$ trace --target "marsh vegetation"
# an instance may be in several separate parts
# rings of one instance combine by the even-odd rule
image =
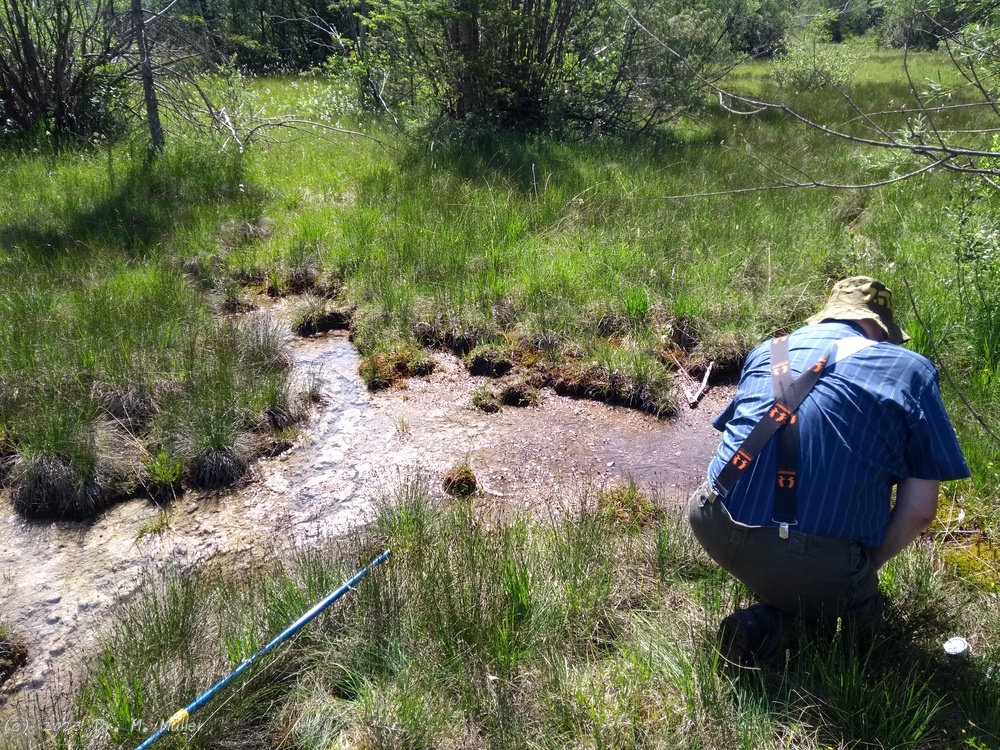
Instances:
[[[833,278],[874,274],[894,289],[914,348],[933,359],[974,478],[948,486],[929,542],[892,563],[882,581],[894,614],[887,637],[863,647],[841,633],[802,633],[775,668],[733,681],[718,673],[712,633],[720,614],[747,594],[698,555],[680,523],[637,486],[596,494],[570,519],[480,518],[473,500],[438,506],[419,483],[409,483],[356,538],[283,564],[152,578],[145,593],[124,604],[70,709],[75,729],[23,739],[43,746],[128,746],[293,619],[377,548],[392,546],[395,561],[323,622],[259,669],[191,733],[169,736],[166,744],[322,747],[851,747],[990,747],[998,742],[996,492],[1000,480],[1000,228],[994,188],[976,172],[996,169],[995,111],[969,105],[981,94],[939,50],[902,53],[859,41],[833,46],[813,38],[773,64],[763,59],[713,73],[732,91],[787,104],[816,123],[838,123],[847,135],[873,126],[908,147],[893,151],[823,134],[777,109],[742,116],[686,88],[676,107],[610,112],[636,126],[607,135],[608,117],[567,98],[560,113],[579,112],[592,129],[552,127],[552,113],[532,110],[531,129],[509,129],[513,99],[490,103],[506,126],[470,110],[463,121],[433,118],[415,105],[394,121],[362,106],[390,50],[374,47],[365,60],[258,78],[230,68],[201,82],[202,90],[229,102],[233,138],[208,139],[175,111],[165,151],[151,159],[144,136],[133,132],[70,144],[35,131],[17,133],[0,159],[0,477],[16,510],[28,518],[87,519],[115,501],[143,496],[166,506],[188,487],[217,491],[240,479],[256,457],[286,442],[318,394],[290,365],[287,337],[347,328],[362,358],[359,373],[373,390],[430,372],[432,348],[451,350],[475,373],[494,378],[472,397],[483,411],[534,404],[544,388],[669,416],[678,408],[672,372],[731,379],[752,344],[800,324],[820,304]],[[922,170],[920,144],[945,136],[981,145],[968,171]],[[832,90],[794,79],[808,53],[851,56],[853,73]],[[236,138],[241,115],[297,122],[256,141]],[[943,662],[939,641],[955,629],[973,641],[975,661]],[[915,92],[948,104],[932,116],[904,108]],[[268,313],[268,299],[294,295],[290,321]],[[474,99],[451,98],[452,116]],[[170,524],[167,512],[144,535]]]
[[[517,514],[483,518],[473,500],[438,501],[419,480],[382,499],[375,521],[348,540],[275,564],[203,571],[198,576],[152,576],[140,596],[122,605],[71,713],[61,717],[65,732],[26,738],[24,746],[110,748],[135,746],[164,720],[237,665],[387,547],[394,554],[334,607],[160,743],[166,747],[216,746],[330,748],[622,747],[809,748],[875,746],[899,748],[992,747],[1000,731],[1000,685],[995,674],[998,613],[991,594],[970,589],[943,569],[941,540],[913,549],[890,563],[882,582],[889,606],[889,627],[872,642],[858,643],[848,631],[799,631],[789,638],[780,657],[766,668],[733,676],[721,668],[713,633],[720,617],[749,598],[746,592],[705,557],[682,519],[634,484],[610,488],[584,497],[577,512],[551,523]],[[975,655],[967,661],[949,661],[940,645],[953,632],[965,633]]]

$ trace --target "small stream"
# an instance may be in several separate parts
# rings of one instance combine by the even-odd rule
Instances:
[[[724,391],[709,395],[701,406],[667,422],[626,409],[545,394],[541,406],[485,414],[471,406],[471,393],[484,379],[471,377],[451,355],[435,354],[436,370],[430,377],[408,381],[400,388],[371,395],[357,376],[358,354],[343,334],[297,341],[294,348],[296,371],[319,378],[323,397],[293,448],[278,457],[260,461],[240,487],[215,495],[188,493],[171,505],[168,527],[160,534],[139,536],[140,529],[158,516],[158,507],[140,500],[121,503],[87,524],[27,522],[14,514],[7,497],[0,505],[0,590],[4,605],[3,621],[27,639],[30,661],[5,687],[0,700],[45,690],[67,691],[95,646],[115,602],[133,593],[146,574],[168,568],[188,569],[223,554],[267,555],[338,536],[370,517],[373,497],[388,493],[404,479],[420,473],[436,488],[445,470],[461,462],[473,467],[482,491],[477,503],[541,511],[569,509],[588,488],[631,478],[663,497],[680,499],[700,481],[717,440],[709,422],[728,396]]]

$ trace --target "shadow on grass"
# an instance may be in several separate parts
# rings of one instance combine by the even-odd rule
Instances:
[[[127,167],[124,174],[111,174],[107,188],[97,195],[82,195],[58,205],[56,198],[50,198],[50,205],[39,205],[39,215],[24,216],[21,221],[0,225],[0,247],[19,250],[26,262],[51,260],[71,252],[82,260],[96,253],[119,252],[132,259],[141,260],[158,247],[162,241],[195,220],[206,205],[218,206],[220,215],[260,213],[263,197],[244,190],[244,165],[241,159],[218,154],[204,155],[191,151],[168,154],[154,162],[138,161]]]
[[[430,155],[430,164],[436,169],[444,169],[466,180],[485,183],[505,180],[525,195],[539,194],[544,188],[539,182],[547,174],[559,174],[561,180],[574,182],[579,176],[577,166],[569,160],[567,150],[553,139],[536,137],[512,131],[490,130],[473,133],[451,139],[441,146],[436,147]],[[403,166],[412,167],[425,161],[425,154],[421,149],[404,158]]]
[[[737,691],[766,701],[775,715],[788,724],[813,727],[822,746],[908,748],[967,747],[980,748],[997,747],[1000,740],[1000,678],[990,660],[978,656],[956,661],[945,655],[940,644],[928,637],[917,643],[903,630],[893,626],[871,641],[842,632],[800,631],[791,636],[777,662],[762,670],[737,676]]]

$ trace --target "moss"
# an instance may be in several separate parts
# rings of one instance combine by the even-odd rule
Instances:
[[[28,655],[28,649],[23,639],[17,634],[4,627],[0,627],[0,684],[4,683],[12,676],[15,671],[27,663]]]
[[[946,570],[957,579],[981,589],[994,592],[1000,591],[1000,550],[983,535],[979,535],[968,543],[945,547],[942,554]]]
[[[511,356],[511,352],[504,347],[490,344],[477,347],[468,353],[462,360],[470,374],[480,376],[500,377],[510,372],[514,365]]]
[[[407,377],[429,375],[433,370],[433,361],[419,348],[407,348],[386,352],[378,351],[371,355],[363,358],[359,366],[359,374],[370,390],[384,389]]]
[[[536,379],[529,377],[519,377],[507,381],[502,384],[497,395],[500,402],[504,405],[520,407],[537,406],[541,401],[541,396]]]

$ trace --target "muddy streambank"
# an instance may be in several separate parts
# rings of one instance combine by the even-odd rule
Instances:
[[[292,448],[279,456],[259,462],[237,489],[211,495],[189,493],[171,505],[165,528],[146,534],[161,519],[158,507],[136,500],[112,508],[91,524],[27,522],[15,515],[6,496],[0,506],[0,594],[4,605],[1,620],[27,639],[29,661],[3,689],[0,702],[48,693],[46,702],[72,690],[87,655],[93,652],[115,602],[132,594],[146,575],[162,569],[190,569],[222,555],[267,556],[341,535],[370,517],[373,498],[389,493],[403,480],[420,474],[436,489],[445,471],[464,462],[474,470],[482,492],[477,502],[547,513],[569,509],[586,490],[632,480],[669,502],[683,498],[700,480],[718,439],[709,422],[731,394],[731,388],[711,389],[696,410],[684,407],[677,418],[665,421],[626,408],[561,397],[546,389],[540,405],[485,414],[472,406],[472,391],[487,380],[470,376],[454,356],[436,353],[434,373],[380,393],[368,393],[357,374],[358,355],[343,333],[298,341],[293,349],[297,369],[319,378],[323,398]]]

